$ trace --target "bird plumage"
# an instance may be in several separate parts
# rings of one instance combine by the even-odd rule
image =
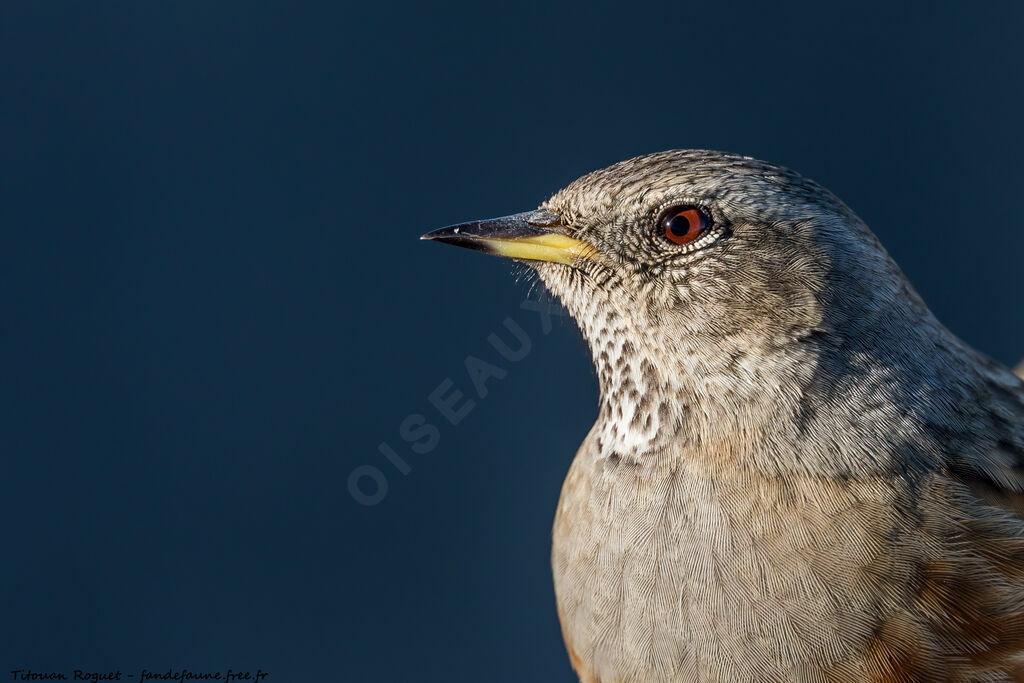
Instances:
[[[1024,385],[1012,372],[967,346],[938,322],[862,220],[827,190],[791,171],[746,157],[691,149],[639,157],[581,177],[541,206],[546,228],[587,246],[562,262],[527,261],[576,319],[591,349],[600,385],[600,414],[570,467],[555,515],[552,559],[559,614],[572,664],[583,681],[1023,681],[1024,664]],[[712,227],[692,248],[672,244],[658,233],[658,215],[674,205],[701,207]]]

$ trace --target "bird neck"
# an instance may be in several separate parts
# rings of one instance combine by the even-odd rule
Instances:
[[[951,386],[964,364],[955,360],[958,342],[939,325],[918,320],[913,335],[901,326],[861,332],[864,343],[872,344],[871,353],[858,351],[858,341],[835,333],[810,334],[806,339],[776,339],[745,334],[741,337],[710,337],[657,326],[637,313],[588,300],[572,310],[590,347],[600,386],[600,412],[591,437],[597,440],[597,453],[655,463],[680,457],[756,469],[773,474],[799,472],[846,476],[904,468],[915,455],[900,451],[899,443],[922,443],[931,423],[950,421],[940,412],[945,399],[926,390]],[[891,335],[899,344],[884,342]]]

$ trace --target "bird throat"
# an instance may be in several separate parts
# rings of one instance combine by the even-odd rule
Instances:
[[[613,458],[638,458],[663,451],[678,435],[689,401],[684,385],[673,379],[673,368],[667,365],[665,359],[650,350],[643,333],[630,315],[598,299],[586,302],[571,311],[589,345],[598,379],[600,392],[599,415],[592,435],[599,444],[599,451]]]
[[[800,357],[791,352],[780,357],[771,350],[777,344],[754,336],[710,337],[664,325],[663,321],[651,320],[647,312],[590,291],[590,295],[563,299],[589,345],[599,383],[599,414],[590,435],[600,457],[653,463],[678,457],[722,458],[752,464],[766,458],[765,469],[778,470],[776,452],[767,452],[761,447],[789,428],[795,418],[795,405],[782,399],[796,386],[806,384],[817,362],[813,356]]]

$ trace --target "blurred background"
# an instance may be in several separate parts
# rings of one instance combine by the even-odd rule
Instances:
[[[603,3],[539,6],[422,3],[110,2],[0,4],[0,525],[0,670],[264,669],[274,681],[574,681],[561,643],[548,565],[550,526],[563,475],[596,413],[596,384],[580,334],[552,303],[521,305],[529,290],[506,261],[417,241],[418,235],[444,224],[529,210],[578,175],[628,157],[669,148],[706,147],[753,155],[797,169],[835,191],[870,224],[946,325],[977,347],[1009,365],[1024,355],[1022,192],[1024,143],[1024,4],[996,3],[940,11],[931,4]],[[487,340],[492,333],[513,344],[506,317],[529,334],[531,351],[515,363],[502,359]],[[480,398],[464,366],[469,355],[503,369]],[[453,400],[466,414],[453,426],[437,406]]]

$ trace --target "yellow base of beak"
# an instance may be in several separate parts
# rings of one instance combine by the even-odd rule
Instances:
[[[568,236],[558,216],[544,208],[533,211],[497,218],[454,225],[425,234],[421,239],[433,240],[509,258],[559,263],[571,265],[578,259],[593,257],[596,252],[591,245]]]
[[[564,235],[556,234],[546,234],[537,236],[521,237],[509,239],[495,238],[485,238],[479,240],[490,253],[510,258],[562,263],[571,265],[576,258],[587,258],[592,252],[592,247],[583,242]]]

